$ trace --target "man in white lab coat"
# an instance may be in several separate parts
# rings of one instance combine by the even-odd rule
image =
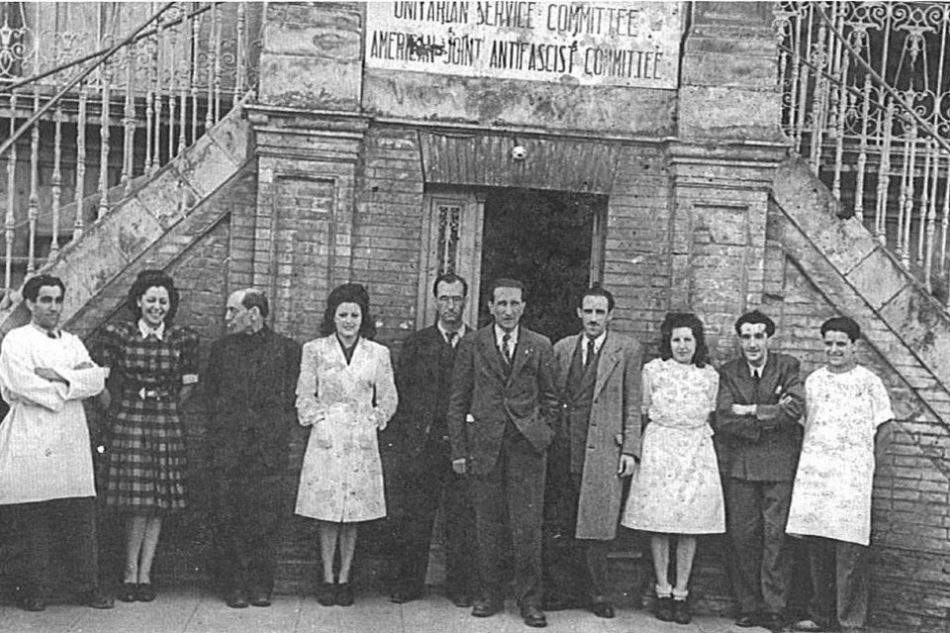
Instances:
[[[95,491],[89,433],[81,400],[101,392],[108,370],[95,366],[80,338],[59,329],[65,286],[60,279],[45,274],[30,279],[23,288],[24,301],[31,314],[31,323],[9,331],[0,345],[0,392],[11,408],[0,424],[0,504],[13,521],[24,554],[18,574],[20,606],[29,611],[42,611],[50,588],[49,563],[54,544],[62,544],[72,563],[84,604],[96,608],[112,608],[112,600],[101,592],[98,585]]]

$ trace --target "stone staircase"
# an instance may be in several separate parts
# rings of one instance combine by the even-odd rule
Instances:
[[[241,105],[235,108],[182,154],[147,178],[142,178],[129,195],[114,204],[107,214],[86,228],[80,238],[62,248],[59,256],[38,271],[62,278],[67,287],[62,322],[65,327],[81,335],[98,324],[88,320],[85,326],[75,327],[80,317],[96,310],[105,314],[117,308],[138,270],[147,267],[163,268],[214,225],[221,213],[208,213],[206,202],[227,182],[236,176],[254,155],[250,129]],[[0,336],[29,320],[28,313],[18,293],[6,299],[0,313]]]

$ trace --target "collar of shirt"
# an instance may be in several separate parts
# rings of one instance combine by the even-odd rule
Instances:
[[[143,319],[140,318],[138,322],[138,329],[143,339],[147,339],[150,334],[155,336],[159,340],[163,340],[165,329],[165,322],[161,323],[158,328],[150,328]]]
[[[516,326],[510,333],[506,331],[496,324],[493,326],[496,342],[496,346],[499,350],[503,350],[503,338],[507,333],[509,336],[509,340],[510,350],[513,352],[517,345],[520,326]]]
[[[758,367],[754,367],[747,363],[747,366],[749,370],[751,378],[755,378],[757,373],[760,380],[764,372],[765,364]]]
[[[462,324],[459,329],[455,332],[456,336],[453,346],[457,344],[460,339],[464,336],[467,331],[465,324]],[[437,322],[436,326],[442,337],[444,341],[448,340],[449,331],[442,326],[441,322]]]
[[[44,336],[48,338],[55,339],[60,339],[62,335],[62,329],[56,328],[53,330],[48,330],[36,324],[31,321],[30,325],[38,332]]]
[[[594,346],[594,353],[598,354],[603,345],[607,336],[607,330],[593,340]],[[582,343],[582,360],[586,365],[587,359],[588,347],[588,343],[591,339],[585,335],[581,335]]]

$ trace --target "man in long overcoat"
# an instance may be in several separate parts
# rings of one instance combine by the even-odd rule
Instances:
[[[614,609],[607,596],[607,554],[616,535],[622,500],[623,478],[633,474],[640,452],[641,433],[640,400],[642,347],[632,338],[609,329],[615,303],[610,291],[596,286],[585,291],[576,309],[584,331],[560,340],[554,348],[557,371],[557,384],[562,404],[560,422],[550,453],[546,496],[547,516],[554,529],[549,531],[545,551],[545,570],[549,584],[548,608],[586,607],[599,617],[614,618]]]
[[[255,288],[232,292],[227,302],[226,323],[229,334],[212,344],[206,384],[210,414],[209,443],[214,452],[213,462],[215,489],[215,541],[218,558],[218,570],[229,607],[270,606],[276,562],[276,546],[281,520],[285,514],[284,499],[286,495],[284,476],[288,458],[290,430],[296,426],[295,391],[300,364],[300,345],[291,339],[276,333],[265,324],[269,309],[267,297]]]

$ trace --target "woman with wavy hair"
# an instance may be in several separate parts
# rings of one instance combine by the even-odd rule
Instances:
[[[179,303],[179,294],[171,277],[159,270],[145,270],[139,273],[128,294],[128,301],[134,320],[107,324],[95,339],[92,354],[98,365],[111,368],[107,387],[100,396],[100,403],[107,409],[110,422],[104,497],[106,504],[125,515],[125,559],[123,582],[117,597],[126,602],[155,600],[155,593],[150,576],[164,515],[186,506],[184,477],[186,454],[180,409],[198,380],[198,335],[193,329],[172,325]]]
[[[641,463],[632,483],[621,525],[651,533],[651,549],[656,577],[656,617],[661,620],[687,624],[692,619],[687,602],[689,580],[697,543],[696,534],[725,532],[724,502],[709,418],[716,408],[719,374],[709,363],[702,322],[692,313],[669,313],[661,325],[660,357],[647,363],[642,370],[642,410],[646,421],[643,435]],[[676,583],[673,587],[668,580],[671,538],[676,535]]]
[[[296,403],[300,425],[311,427],[302,468],[295,513],[318,520],[323,577],[317,596],[321,605],[351,606],[354,600],[350,574],[356,544],[358,523],[384,517],[386,513],[381,462],[376,434],[385,427],[397,407],[397,395],[389,351],[386,347],[374,342],[375,326],[369,311],[369,296],[363,285],[347,282],[330,293],[322,327],[322,336],[303,345]],[[338,547],[340,555],[339,575],[334,577],[334,559]]]

